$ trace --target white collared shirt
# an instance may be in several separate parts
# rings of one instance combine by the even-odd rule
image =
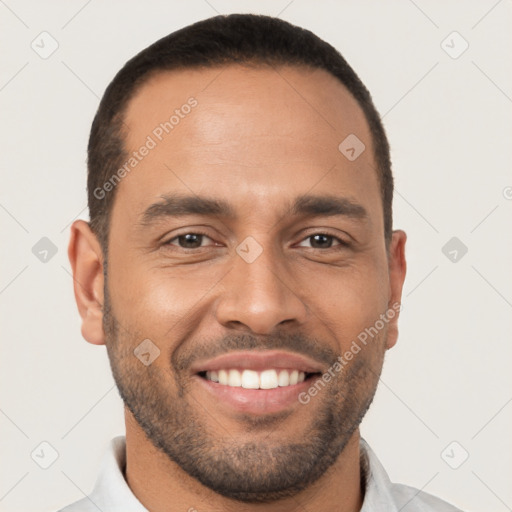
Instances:
[[[385,470],[367,443],[362,438],[360,442],[361,462],[361,470],[365,479],[365,493],[363,505],[360,512],[461,512],[460,510],[436,497],[412,487],[391,482]],[[125,480],[124,473],[126,462],[126,441],[125,436],[119,436],[111,440],[108,450],[104,456],[100,472],[93,490],[90,495],[60,510],[59,512],[149,512],[138,500],[132,492]]]

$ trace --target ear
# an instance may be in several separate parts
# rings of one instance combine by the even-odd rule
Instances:
[[[76,220],[71,227],[71,234],[68,249],[68,256],[72,267],[75,298],[82,321],[81,335],[89,342],[98,345],[106,344],[103,329],[103,285],[104,281],[103,272],[103,252],[97,238],[90,228],[88,223],[82,220]]]
[[[405,279],[406,271],[405,246],[407,237],[405,232],[401,230],[395,230],[392,234],[392,239],[390,243],[388,259],[389,277],[390,290],[389,291],[388,308],[390,320],[388,326],[388,337],[386,347],[388,349],[392,348],[396,343],[398,338],[398,320],[400,308],[403,284]]]

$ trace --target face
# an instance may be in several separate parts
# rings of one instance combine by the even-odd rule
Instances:
[[[382,207],[370,133],[361,108],[341,84],[326,72],[289,68],[247,68],[232,66],[223,68],[162,73],[149,80],[132,99],[126,113],[126,148],[140,156],[117,186],[110,228],[107,278],[105,285],[103,328],[114,377],[130,414],[154,445],[189,474],[221,495],[248,502],[263,502],[294,495],[321,477],[333,464],[353,436],[374,395],[385,352],[396,340],[396,307],[391,319],[387,313],[400,299],[405,266],[403,259],[404,234],[395,232],[387,254],[384,236]],[[337,147],[352,133],[365,144],[365,150],[352,162]],[[331,379],[309,392],[331,369]],[[361,334],[373,327],[372,334],[363,345]]]

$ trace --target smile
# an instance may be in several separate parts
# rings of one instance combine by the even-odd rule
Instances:
[[[304,381],[310,374],[296,369],[274,369],[273,368],[260,371],[256,371],[249,369],[222,369],[218,371],[205,371],[201,376],[213,382],[232,387],[240,387],[246,389],[274,389],[278,387],[288,387]]]

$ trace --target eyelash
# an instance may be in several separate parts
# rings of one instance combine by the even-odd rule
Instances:
[[[176,235],[176,236],[161,245],[166,246],[175,247],[176,249],[180,249],[184,251],[194,251],[205,248],[204,247],[190,248],[185,248],[177,246],[174,246],[170,243],[181,237],[191,234],[204,236],[211,239],[211,237],[206,233],[199,230],[195,230]],[[311,248],[314,249],[326,251],[342,247],[348,247],[349,243],[342,239],[328,233],[322,232],[315,232],[310,234],[301,240],[302,242],[308,239],[317,235],[322,235],[336,240],[339,244],[325,249]]]

